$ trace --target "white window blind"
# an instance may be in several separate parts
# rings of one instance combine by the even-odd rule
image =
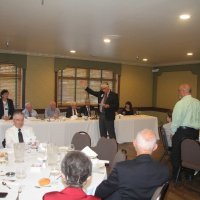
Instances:
[[[22,69],[12,65],[4,64],[0,64],[0,90],[7,89],[9,92],[9,98],[12,99],[16,108],[21,108],[22,106]]]
[[[70,102],[75,101],[78,103],[84,103],[85,99],[88,95],[83,88],[82,85],[87,85],[92,89],[96,91],[100,91],[100,86],[102,82],[108,82],[111,89],[112,90],[118,93],[118,75],[112,71],[106,70],[82,68],[67,68],[63,70],[59,70],[57,74],[57,95],[58,105],[60,106],[64,106],[69,104]],[[90,96],[90,100],[92,104],[97,104],[97,98],[91,95]]]

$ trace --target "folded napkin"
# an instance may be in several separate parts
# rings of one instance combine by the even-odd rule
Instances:
[[[91,147],[86,146],[85,148],[81,150],[81,151],[87,155],[89,157],[93,158],[98,156],[99,155],[90,148]]]
[[[72,115],[70,119],[73,120],[77,120],[79,118],[75,115],[73,115],[73,117]]]

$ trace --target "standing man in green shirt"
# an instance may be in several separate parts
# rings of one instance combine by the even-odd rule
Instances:
[[[171,157],[173,169],[173,180],[176,180],[177,175],[179,167],[181,163],[181,142],[183,138],[187,138],[195,140],[198,139],[199,135],[200,123],[200,100],[196,99],[191,96],[191,92],[192,90],[190,85],[186,84],[183,84],[179,86],[179,95],[180,99],[175,105],[172,115],[172,122],[171,129],[173,134],[172,141],[172,150]],[[189,173],[189,178],[191,178],[193,174]]]

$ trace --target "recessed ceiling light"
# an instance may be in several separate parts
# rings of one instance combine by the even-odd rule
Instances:
[[[191,15],[187,14],[183,14],[178,17],[182,20],[187,20],[191,18]]]
[[[188,56],[193,56],[193,53],[192,52],[188,52],[187,55]]]
[[[110,43],[112,41],[108,38],[105,38],[104,41],[104,43]]]
[[[77,52],[74,50],[70,50],[70,53],[75,54]]]
[[[142,61],[147,62],[149,60],[147,58],[143,58]]]

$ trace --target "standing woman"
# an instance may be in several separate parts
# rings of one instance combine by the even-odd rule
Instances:
[[[14,111],[14,105],[12,100],[8,98],[9,94],[9,93],[7,89],[3,89],[1,92],[0,107],[0,119],[2,119],[7,120],[12,119]]]
[[[122,110],[121,113],[124,115],[134,115],[135,113],[134,108],[133,110],[132,103],[129,101],[128,100],[125,104],[125,106]]]

